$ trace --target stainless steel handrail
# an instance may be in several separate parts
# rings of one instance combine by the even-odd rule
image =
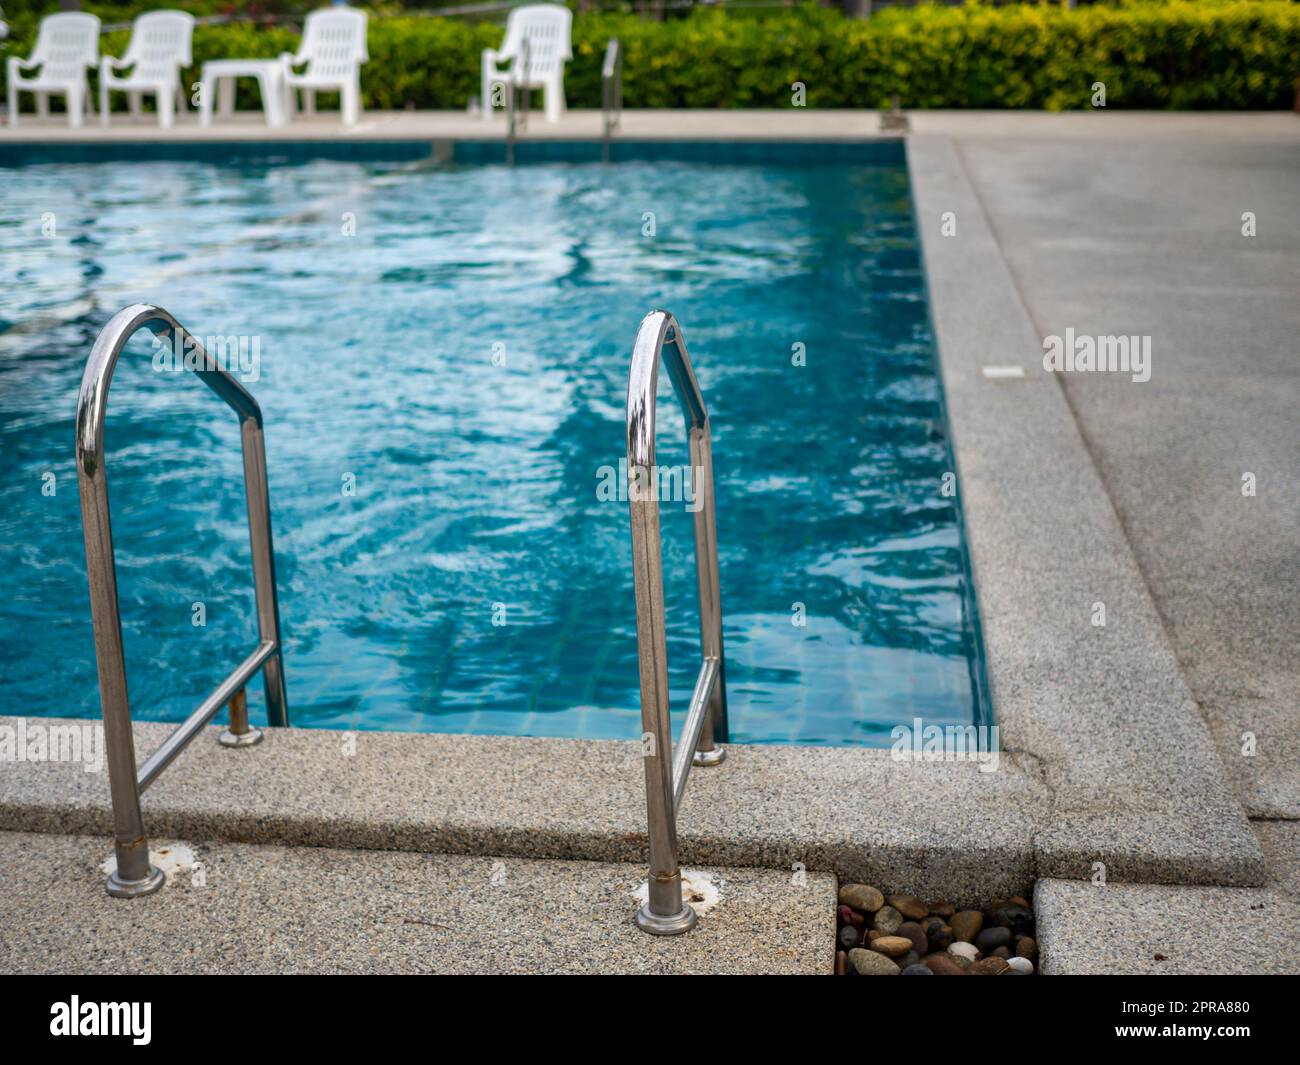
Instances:
[[[520,52],[512,64],[509,83],[503,83],[507,91],[507,131],[506,146],[507,164],[513,166],[516,160],[515,149],[518,131],[527,129],[528,122],[531,91],[528,87],[530,48],[527,36],[521,41]],[[518,103],[522,98],[522,106]]]
[[[611,38],[608,43],[602,66],[602,114],[603,124],[602,157],[605,163],[610,162],[610,147],[613,131],[617,129],[621,123],[622,105],[622,51],[620,41],[616,38]]]
[[[219,737],[225,747],[249,747],[262,739],[260,730],[249,728],[244,687],[259,669],[263,672],[269,724],[277,727],[289,724],[282,659],[262,415],[257,402],[165,309],[137,303],[120,311],[104,326],[91,351],[80,387],[76,423],[77,468],[100,695],[114,819],[116,868],[106,882],[109,895],[127,898],[150,894],[163,886],[164,876],[150,861],[139,797],[226,703],[230,705],[230,728]],[[109,388],[118,357],[134,334],[145,327],[180,351],[188,339],[197,376],[239,415],[259,637],[258,646],[137,770],[126,676],[105,465],[104,422]]]
[[[686,932],[697,922],[694,910],[682,900],[676,821],[691,766],[713,766],[724,761],[727,736],[727,710],[712,465],[710,422],[679,325],[671,313],[657,309],[642,319],[634,345],[627,398],[627,447],[629,488],[649,843],[649,889],[647,902],[637,911],[636,924],[644,931],[662,936]],[[687,422],[695,515],[694,525],[702,662],[681,736],[674,755],[670,719],[663,582],[655,444],[656,393],[661,359],[666,359],[668,372]]]

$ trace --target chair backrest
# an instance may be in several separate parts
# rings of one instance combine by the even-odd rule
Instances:
[[[307,76],[331,78],[352,76],[357,65],[368,61],[367,37],[367,16],[365,12],[343,7],[334,7],[313,11],[305,19],[303,40],[295,58],[295,64],[308,62]]]
[[[572,13],[566,6],[546,3],[528,5],[512,9],[508,17],[505,40],[499,54],[500,58],[513,60],[520,56],[524,39],[528,41],[528,77],[535,78],[553,73],[563,62],[572,58],[571,39]]]
[[[177,77],[179,68],[191,66],[192,62],[191,45],[195,17],[186,12],[165,10],[142,14],[135,19],[130,42],[122,61],[136,65],[132,75],[143,79],[170,80]]]
[[[40,22],[36,44],[29,59],[42,64],[39,76],[43,79],[58,80],[76,80],[82,78],[86,68],[95,66],[98,61],[98,42],[101,20],[96,16],[81,12],[64,12],[44,17]]]

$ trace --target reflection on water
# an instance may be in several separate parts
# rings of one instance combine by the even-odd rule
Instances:
[[[631,342],[644,312],[666,306],[681,320],[712,416],[732,729],[736,740],[832,744],[885,743],[890,726],[920,716],[940,724],[971,719],[970,638],[956,509],[938,488],[949,463],[915,231],[902,167],[653,165],[438,168],[320,162],[280,168],[164,163],[35,166],[6,172],[0,235],[0,397],[0,551],[9,594],[0,610],[0,695],[9,713],[96,714],[98,706],[72,448],[75,394],[91,341],[112,312],[131,301],[159,302],[197,334],[260,338],[260,379],[249,386],[264,408],[291,711],[297,725],[628,738],[640,733],[627,504],[597,501],[598,471],[624,454],[623,408]],[[253,644],[254,632],[238,436],[230,413],[191,378],[150,371],[150,340],[139,337],[117,371],[108,420],[109,471],[130,685],[136,717],[179,721]],[[671,678],[681,712],[699,664],[690,513],[664,505]],[[660,403],[659,463],[687,462],[680,411]],[[206,604],[207,626],[191,625],[193,603]],[[41,236],[44,213],[56,218],[55,237]],[[642,236],[644,212],[655,214],[655,236]]]

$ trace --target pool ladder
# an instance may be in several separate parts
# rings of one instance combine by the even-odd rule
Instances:
[[[639,663],[643,753],[646,781],[649,852],[648,898],[635,915],[638,928],[658,936],[688,931],[697,922],[694,910],[683,900],[677,834],[677,819],[691,766],[716,766],[724,761],[728,727],[712,463],[710,421],[679,324],[670,312],[656,309],[642,320],[634,343],[627,401],[627,454]],[[692,476],[694,528],[702,660],[680,739],[674,751],[671,732],[658,493],[660,481],[655,464],[656,392],[661,361],[666,361],[671,382],[686,419]]]
[[[127,898],[150,894],[163,886],[164,876],[150,861],[139,797],[227,703],[230,708],[230,725],[218,741],[231,749],[252,746],[262,739],[260,730],[249,727],[244,686],[260,669],[264,675],[268,721],[273,727],[289,725],[274,567],[262,413],[256,401],[169,313],[156,306],[137,304],[118,312],[102,330],[90,354],[81,383],[76,417],[76,457],[101,705],[114,820],[116,867],[106,883],[109,895]],[[109,387],[118,358],[131,337],[147,326],[159,340],[193,359],[197,376],[239,415],[259,637],[257,646],[137,770],[126,676],[104,455],[104,424]]]
[[[96,655],[114,821],[116,868],[107,881],[109,895],[128,898],[151,894],[164,884],[163,874],[150,862],[139,797],[227,703],[231,724],[218,741],[233,749],[255,745],[263,734],[248,723],[245,684],[262,670],[270,725],[289,725],[275,578],[262,413],[255,399],[165,309],[133,304],[114,316],[99,335],[87,362],[78,399],[76,455]],[[104,456],[104,424],[109,386],[121,351],[142,327],[176,350],[189,350],[196,375],[239,415],[259,636],[258,645],[137,770],[126,677]],[[669,312],[656,309],[642,320],[634,343],[627,401],[627,451],[649,852],[648,898],[636,915],[637,926],[657,936],[685,932],[696,924],[696,912],[683,900],[676,824],[691,766],[716,766],[724,761],[728,729],[712,462],[710,421],[679,324]],[[665,361],[688,427],[701,643],[701,664],[680,740],[674,749],[671,730],[655,439],[656,395],[660,364]]]

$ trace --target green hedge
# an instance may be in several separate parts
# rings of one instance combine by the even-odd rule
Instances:
[[[724,11],[699,11],[684,19],[656,23],[630,15],[580,15],[574,21],[574,58],[566,76],[569,106],[599,107],[601,59],[608,37],[618,35],[624,46],[624,99],[629,108],[791,107],[791,83],[804,82],[809,108],[882,108],[897,94],[905,108],[1086,108],[1094,82],[1105,82],[1108,107],[1163,109],[1268,109],[1292,107],[1300,65],[1300,5],[1278,0],[1172,0],[1070,9],[1034,5],[895,8],[865,20],[845,18],[833,10],[808,6],[761,19],[729,18]],[[364,105],[372,109],[462,109],[478,91],[480,50],[500,44],[501,26],[433,18],[394,17],[372,20],[369,36],[370,63],[363,70]],[[226,24],[195,30],[195,64],[211,58],[273,56],[296,45],[296,35],[288,29]],[[105,35],[103,50],[118,54],[125,48],[125,33]]]

